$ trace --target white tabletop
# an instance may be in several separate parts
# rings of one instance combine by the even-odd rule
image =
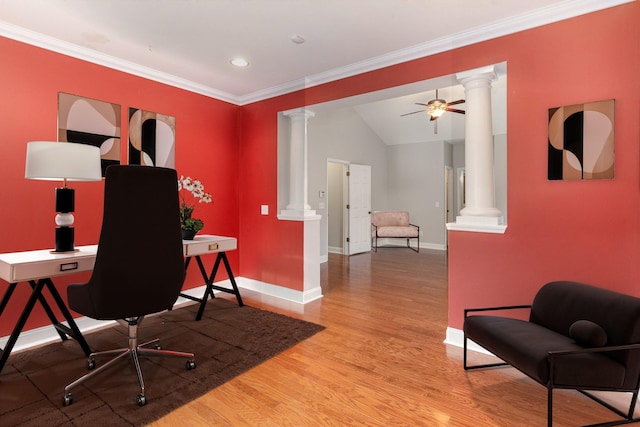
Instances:
[[[73,252],[56,253],[49,249],[8,253],[0,254],[0,278],[10,283],[63,275],[93,270],[98,245],[87,245],[85,246],[77,246]],[[229,251],[237,249],[237,239],[233,237],[210,235],[198,235],[192,240],[183,240],[183,250],[185,256],[194,256]]]
[[[94,264],[97,251],[97,245],[78,246],[74,252],[55,253],[48,249],[0,254],[0,278],[8,282],[14,282],[32,280],[47,277],[51,277],[79,272],[92,270]]]

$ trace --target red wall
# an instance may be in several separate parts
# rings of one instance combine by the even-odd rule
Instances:
[[[276,113],[281,110],[332,100],[506,61],[508,65],[508,226],[505,235],[464,232],[449,232],[449,326],[461,328],[464,307],[529,302],[539,287],[550,280],[564,279],[579,280],[640,296],[640,287],[636,284],[640,270],[639,224],[640,200],[639,174],[640,64],[640,5],[636,2],[592,14],[401,64],[308,89],[300,93],[269,100],[243,108],[243,152],[253,165],[264,162],[244,175],[241,208],[241,230],[244,244],[252,246],[243,257],[243,274],[263,277],[274,284],[277,273],[275,263],[297,261],[302,230],[293,225],[257,218],[258,204],[266,200],[273,206],[276,200]],[[616,156],[615,179],[584,182],[551,182],[547,180],[547,114],[549,108],[612,98],[616,99],[615,150]]]
[[[639,217],[640,207],[639,169],[640,67],[640,5],[634,3],[487,43],[487,47],[504,49],[508,66],[508,227],[505,235],[496,235],[450,232],[449,305],[449,326],[462,327],[462,312],[465,307],[474,306],[529,303],[540,286],[551,280],[578,280],[640,296],[640,288],[637,282],[640,275]],[[546,177],[547,147],[547,109],[553,107],[615,98],[615,179],[580,182],[547,181]]]
[[[240,156],[243,166],[240,176],[241,189],[240,194],[240,239],[243,243],[241,271],[244,277],[301,291],[303,287],[303,223],[298,221],[278,221],[277,216],[277,112],[291,108],[290,95],[271,101],[267,101],[243,107],[241,115],[242,123],[242,143]],[[269,216],[260,215],[260,206],[264,204],[269,205]]]
[[[449,232],[449,326],[460,328],[463,307],[528,302],[537,289],[548,280],[573,279],[640,295],[635,282],[639,276],[640,192],[639,170],[640,70],[640,5],[635,2],[596,13],[435,55],[241,107],[0,38],[0,51],[6,59],[0,69],[2,149],[0,160],[0,221],[3,225],[0,252],[52,247],[53,236],[53,184],[23,179],[26,141],[56,138],[57,92],[61,91],[122,104],[123,108],[123,129],[126,133],[126,108],[132,106],[177,116],[177,171],[201,179],[215,202],[198,210],[206,224],[204,232],[239,236],[239,250],[229,254],[236,275],[302,291],[303,223],[277,220],[277,115],[280,111],[449,74],[504,61],[508,61],[508,229],[504,235],[458,232]],[[548,107],[616,98],[616,167],[614,180],[583,182],[550,182],[546,180],[546,124]],[[74,183],[77,193],[77,245],[96,242],[101,219],[102,183]],[[7,320],[17,316],[18,309],[10,306],[0,326],[0,336],[10,333]],[[47,324],[41,313],[27,327]],[[199,285],[195,269],[189,277],[188,287]],[[269,204],[270,216],[259,215],[261,204]],[[27,297],[22,286],[19,300]]]
[[[57,140],[57,100],[59,91],[120,104],[122,109],[122,163],[127,164],[127,113],[129,106],[176,116],[176,166],[178,173],[200,179],[213,197],[213,203],[196,207],[196,214],[205,221],[204,233],[237,236],[239,232],[238,178],[239,130],[238,121],[239,107],[182,90],[0,37],[0,50],[3,60],[0,69],[0,145],[0,221],[2,233],[0,240],[0,253],[24,250],[52,248],[54,241],[54,189],[59,183],[24,179],[26,145],[29,140]],[[103,183],[73,183],[76,193],[76,210],[75,214],[76,246],[97,243],[102,216]],[[28,296],[27,284],[21,284],[2,317],[0,336],[8,336]],[[48,324],[43,310],[37,306],[25,329],[29,329]],[[202,281],[196,267],[190,267],[185,288],[200,286]],[[66,295],[64,285],[70,281],[83,281],[89,274],[55,279],[62,296]],[[239,272],[239,250],[228,253],[233,270]],[[4,293],[7,283],[0,283],[0,292]],[[227,278],[222,270],[218,279]]]

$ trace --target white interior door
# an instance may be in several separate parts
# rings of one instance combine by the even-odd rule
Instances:
[[[371,249],[371,166],[367,165],[362,165],[350,164],[348,175],[348,197],[349,201],[348,206],[348,242],[347,246],[349,255],[370,251]]]

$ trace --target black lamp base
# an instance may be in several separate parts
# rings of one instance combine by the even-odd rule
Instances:
[[[55,231],[55,248],[53,252],[74,252],[74,227],[57,227]]]

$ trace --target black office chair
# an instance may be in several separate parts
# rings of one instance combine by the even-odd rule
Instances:
[[[109,166],[106,171],[103,221],[94,269],[88,283],[70,285],[67,290],[68,304],[71,309],[88,317],[101,320],[116,320],[128,326],[129,346],[123,349],[91,353],[86,366],[92,371],[65,387],[63,403],[66,407],[73,402],[71,389],[103,371],[117,361],[129,355],[135,366],[141,391],[137,398],[137,405],[142,406],[146,404],[145,388],[138,356],[166,356],[187,358],[186,369],[195,369],[194,354],[162,350],[157,344],[158,339],[138,345],[138,326],[145,316],[172,308],[182,287],[185,275],[183,252],[179,215],[179,203],[176,171],[172,169],[141,166]],[[118,355],[95,371],[95,356]],[[145,348],[150,344],[156,344],[156,348]]]

